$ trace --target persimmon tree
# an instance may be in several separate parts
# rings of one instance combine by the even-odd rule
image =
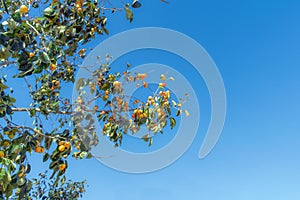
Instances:
[[[108,62],[101,63],[97,69],[91,72],[92,77],[76,80],[75,75],[79,68],[89,68],[81,64],[87,53],[85,46],[95,39],[96,34],[110,34],[105,25],[109,22],[107,17],[115,12],[124,12],[126,18],[132,23],[133,17],[132,8],[139,8],[142,4],[137,1],[123,5],[118,8],[113,6],[111,2],[103,0],[57,0],[43,2],[39,0],[1,0],[0,19],[0,67],[1,71],[0,86],[0,197],[8,199],[78,199],[84,191],[85,182],[66,181],[65,173],[68,167],[68,160],[73,158],[77,159],[92,158],[91,148],[98,144],[99,137],[106,137],[112,141],[117,148],[122,142],[124,134],[133,134],[139,131],[142,126],[148,127],[149,133],[142,138],[151,145],[153,136],[162,131],[168,123],[172,129],[176,124],[175,118],[181,114],[183,100],[176,102],[171,98],[171,92],[166,88],[167,81],[173,81],[173,77],[160,76],[161,82],[147,99],[135,99],[125,95],[120,77],[123,76],[126,83],[148,90],[147,74],[142,72],[134,74],[130,72],[130,64],[126,64],[123,71],[112,73],[109,63],[109,55],[104,59]],[[41,162],[49,163],[48,173],[41,172],[37,178],[28,178],[32,166],[28,158],[33,154],[41,154]],[[21,92],[29,98],[28,107],[20,107],[18,103],[23,101],[15,96],[13,91],[20,88],[11,88],[11,82],[15,79],[22,79],[27,89]],[[74,84],[79,95],[74,102],[61,91],[65,87],[71,87],[67,84]],[[97,120],[103,124],[103,133],[96,133],[91,117],[92,113],[97,116]],[[20,116],[34,122],[29,126],[17,123],[15,119]],[[57,120],[55,125],[46,125],[53,115]],[[86,90],[95,97],[89,100],[86,95]],[[16,73],[8,73],[8,68],[14,68]],[[95,103],[92,109],[88,105]]]

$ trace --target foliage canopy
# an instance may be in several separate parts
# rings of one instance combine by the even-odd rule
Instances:
[[[72,0],[45,2],[34,0],[27,1],[23,0],[14,1],[8,0],[1,0],[0,19],[0,66],[2,74],[0,80],[0,197],[18,199],[75,199],[80,197],[84,191],[85,183],[68,181],[65,175],[70,157],[77,159],[89,158],[93,156],[90,151],[92,147],[97,145],[99,134],[95,132],[91,115],[96,114],[99,121],[104,124],[102,134],[110,139],[116,147],[122,144],[123,135],[138,132],[141,126],[146,126],[150,132],[141,139],[152,145],[152,136],[162,131],[168,123],[172,128],[176,125],[176,121],[172,114],[177,116],[181,114],[183,100],[176,102],[172,100],[170,91],[166,88],[166,82],[173,79],[160,75],[161,82],[155,92],[144,101],[127,97],[123,90],[122,83],[118,80],[122,75],[128,83],[147,89],[146,73],[132,74],[128,63],[123,72],[112,73],[109,63],[109,55],[105,58],[105,62],[100,65],[97,70],[92,72],[92,78],[75,80],[75,76],[77,69],[85,67],[80,65],[85,57],[87,50],[83,47],[93,40],[97,34],[110,34],[106,26],[108,22],[108,15],[115,12],[124,12],[127,19],[132,23],[133,19],[132,8],[139,8],[142,4],[136,0],[131,4],[126,4],[119,8],[112,6],[109,1],[99,0]],[[43,162],[49,162],[49,173],[40,173],[39,178],[27,178],[32,168],[27,158],[32,154],[41,154]],[[10,82],[16,79],[23,79],[28,91],[21,91],[31,99],[26,108],[17,106],[22,100],[15,97],[13,91],[19,88],[11,88]],[[70,99],[60,91],[69,83],[73,83],[80,94],[74,103]],[[32,119],[32,126],[15,123],[16,113],[23,113],[22,117]],[[54,116],[57,120],[54,127],[47,125],[50,116]],[[87,88],[90,93],[95,94],[96,99],[86,99],[85,95]],[[91,110],[88,106],[92,100],[98,102]],[[6,72],[7,68],[14,68],[14,74]]]

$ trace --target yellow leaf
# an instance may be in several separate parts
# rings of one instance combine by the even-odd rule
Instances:
[[[160,79],[164,81],[166,80],[166,76],[163,74],[161,74]]]
[[[172,102],[173,106],[176,106],[177,105],[175,101],[173,99]]]
[[[188,111],[186,110],[184,110],[186,117],[188,117],[190,115]]]

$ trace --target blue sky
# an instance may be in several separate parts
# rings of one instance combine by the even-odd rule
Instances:
[[[89,185],[83,199],[90,200],[98,199],[115,200],[119,199],[128,200],[196,199],[213,200],[298,200],[300,196],[300,83],[300,28],[299,24],[300,14],[300,1],[293,0],[281,1],[259,0],[195,1],[173,1],[169,4],[162,3],[158,0],[152,1],[143,1],[143,7],[134,11],[135,17],[133,23],[129,24],[124,18],[124,13],[112,15],[108,22],[108,26],[111,35],[134,28],[151,26],[169,28],[183,33],[193,38],[204,47],[216,63],[223,78],[227,94],[227,118],[221,138],[212,152],[203,160],[198,160],[198,152],[203,140],[210,116],[209,97],[201,77],[195,75],[191,80],[193,85],[199,85],[197,96],[201,104],[201,120],[198,134],[188,151],[177,161],[167,168],[149,174],[129,174],[116,171],[103,165],[95,159],[72,162],[68,172],[69,176],[79,180],[86,179]],[[129,60],[133,65],[137,65],[150,62],[165,63],[171,65],[181,65],[186,71],[190,67],[183,61],[165,53],[154,51],[132,53],[117,62]],[[162,141],[156,140],[158,146],[167,141],[162,134]],[[135,144],[139,150],[147,148],[139,144]],[[100,37],[97,43],[108,37]],[[167,139],[173,138],[166,134]]]
[[[299,146],[300,116],[300,62],[299,58],[300,50],[299,1],[240,1],[236,0],[222,1],[173,1],[168,5],[161,3],[157,1],[144,1],[142,9],[136,10],[134,22],[128,25],[120,13],[111,18],[110,33],[114,34],[137,27],[153,26],[169,28],[182,32],[198,41],[209,53],[217,65],[222,75],[227,92],[228,108],[226,123],[221,137],[217,145],[208,157],[202,160],[198,160],[198,151],[203,139],[210,113],[207,100],[207,91],[203,88],[203,93],[200,97],[204,125],[200,127],[197,137],[189,150],[176,162],[167,168],[153,173],[136,175],[119,172],[106,167],[95,160],[75,162],[70,175],[76,174],[79,178],[86,178],[90,186],[84,199],[122,199],[126,200],[153,199],[175,199],[252,200],[274,199],[273,200],[299,199],[300,171]],[[136,55],[133,64],[146,63],[153,60],[165,63],[172,63],[171,59],[164,60],[159,56],[149,59],[146,55],[142,58]],[[129,55],[128,60],[133,61]]]

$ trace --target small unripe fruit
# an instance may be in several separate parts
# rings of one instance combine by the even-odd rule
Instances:
[[[60,145],[58,148],[59,151],[61,152],[65,151],[65,147],[66,148],[64,145]]]
[[[29,54],[29,58],[32,58],[35,54],[36,53],[30,52]]]
[[[56,70],[57,66],[55,64],[51,63],[50,66],[50,70],[52,71]]]
[[[20,13],[28,13],[28,9],[26,5],[21,5],[20,8]]]
[[[71,145],[70,146],[70,142],[67,142],[63,145],[68,149],[69,149]]]
[[[6,141],[2,144],[6,147],[8,147],[10,144],[10,142],[8,141]]]
[[[11,134],[8,134],[8,137],[11,139],[13,139],[15,135],[13,133],[9,133]]]
[[[21,178],[27,176],[25,174],[21,173],[19,175],[18,173],[18,178]]]
[[[145,88],[149,87],[147,86],[149,85],[145,82],[143,82],[144,89]]]
[[[122,84],[118,81],[114,81],[113,84],[113,86],[116,88],[114,89],[119,89],[121,85]]]
[[[144,80],[147,76],[147,74],[145,73],[141,74],[137,74],[137,78],[141,80]]]
[[[39,153],[43,153],[44,152],[44,148],[40,146],[38,146],[35,148],[35,152]]]
[[[159,87],[166,87],[166,83],[164,81],[163,83],[159,83]]]
[[[60,85],[60,81],[58,80],[52,80],[52,84],[54,84],[52,86],[54,89],[59,87]]]
[[[66,168],[66,164],[63,164],[59,165],[59,170],[62,171]]]

